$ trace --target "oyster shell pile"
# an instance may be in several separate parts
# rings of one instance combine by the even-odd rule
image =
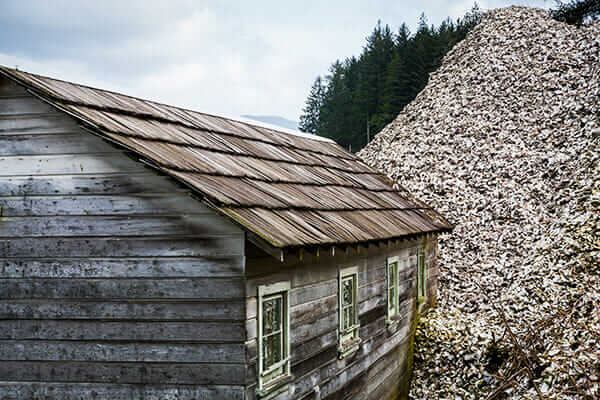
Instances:
[[[552,20],[546,11],[524,7],[510,7],[487,12],[482,23],[447,54],[441,67],[431,75],[428,85],[359,155],[372,166],[390,176],[457,225],[453,233],[440,239],[440,284],[438,308],[423,318],[418,331],[415,371],[411,396],[418,399],[538,398],[551,399],[600,399],[600,23],[576,27]]]

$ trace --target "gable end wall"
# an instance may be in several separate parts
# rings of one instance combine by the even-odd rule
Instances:
[[[136,160],[135,156],[79,128],[74,120],[28,94],[25,90],[0,77],[0,399],[50,398],[63,399],[97,398],[124,399],[243,399],[245,380],[245,335],[244,232],[191,197],[188,190]]]

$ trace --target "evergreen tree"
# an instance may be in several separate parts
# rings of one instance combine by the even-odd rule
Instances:
[[[409,45],[406,62],[406,76],[407,74],[406,90],[408,95],[412,99],[424,88],[428,80],[428,75],[432,68],[433,49],[434,50],[432,33],[429,28],[425,14],[421,14],[419,24],[416,32]]]
[[[466,37],[467,33],[480,23],[482,18],[482,14],[480,9],[477,3],[475,3],[471,10],[464,15],[463,19],[458,18],[457,22],[457,30],[458,36],[456,42],[460,41]]]
[[[323,102],[326,87],[325,89],[321,76],[318,76],[315,80],[305,104],[305,106],[302,111],[303,113],[300,118],[299,125],[300,131],[316,134],[320,131],[320,113]]]
[[[362,148],[364,139],[361,134],[364,133],[364,128],[366,124],[366,120],[361,111],[360,99],[358,89],[361,78],[360,71],[360,62],[354,57],[347,59],[344,63],[344,83],[349,97],[349,101],[344,126],[345,136],[348,138],[345,144],[346,149],[350,147],[356,149]]]
[[[357,129],[354,136],[353,145],[357,150],[366,144],[367,132],[367,123],[371,132],[377,132],[384,126],[376,114],[380,113],[383,107],[383,97],[386,80],[387,69],[394,55],[395,49],[395,41],[393,33],[388,25],[382,26],[380,20],[373,31],[366,40],[367,42],[360,59],[360,78],[357,95],[357,99],[362,119],[362,122]]]
[[[405,56],[406,49],[409,44],[411,35],[408,26],[404,22],[400,27],[398,33],[396,37],[396,47],[397,51],[401,56]]]
[[[382,111],[380,115],[381,121],[380,123],[384,125],[388,123],[411,101],[411,97],[407,95],[407,81],[405,60],[403,55],[399,52],[396,52],[389,66],[386,79],[386,83],[383,96],[383,104]]]
[[[327,89],[324,96],[321,111],[320,126],[323,130],[318,134],[331,138],[343,146],[349,143],[346,127],[351,108],[351,96],[346,85],[344,65],[338,60],[330,68],[330,73],[327,77]]]

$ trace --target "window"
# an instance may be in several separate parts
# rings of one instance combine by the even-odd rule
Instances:
[[[358,349],[360,343],[359,332],[358,309],[358,267],[352,267],[340,270],[339,281],[339,289],[338,293],[339,303],[339,351],[341,356],[346,355]]]
[[[422,298],[426,297],[426,280],[427,276],[426,271],[426,257],[425,248],[420,248],[418,254],[418,264],[417,262],[418,269],[417,273],[418,287],[418,298]]]
[[[290,282],[281,282],[270,285],[259,286],[258,291],[258,349],[259,353],[258,364],[258,391],[263,393],[275,387],[290,375],[290,363],[289,316],[289,300]]]
[[[391,257],[393,258],[388,258],[387,269],[388,310],[388,323],[395,321],[396,317],[399,313],[399,304],[398,297],[399,299],[398,278],[398,257]]]

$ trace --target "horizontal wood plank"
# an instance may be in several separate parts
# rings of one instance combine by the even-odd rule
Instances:
[[[0,319],[58,319],[107,320],[137,320],[141,321],[150,320],[177,320],[200,321],[204,320],[213,321],[241,321],[244,317],[244,310],[243,303],[232,300],[224,301],[203,301],[167,302],[162,300],[152,301],[83,301],[51,300],[47,299],[39,300],[4,300],[0,302]]]
[[[48,104],[41,101],[31,96],[29,97],[23,97],[19,96],[17,97],[6,97],[0,98],[0,116],[34,114],[43,114],[56,112],[56,109]]]
[[[15,134],[51,134],[77,131],[79,129],[77,124],[74,119],[64,114],[58,113],[35,116],[0,116],[0,136]]]
[[[67,196],[34,196],[0,197],[0,205],[3,210],[2,215],[6,217],[31,216],[65,216],[98,215],[166,215],[189,214],[214,214],[203,203],[186,193],[153,194],[119,195],[89,195]]]
[[[222,217],[214,214],[175,216],[64,216],[30,217],[0,217],[0,237],[8,238],[13,237],[75,237],[106,236],[110,237],[143,235],[148,236],[193,235],[199,237],[206,236],[240,234],[242,230]]]
[[[49,155],[15,156],[4,156],[0,157],[0,176],[25,176],[43,174],[47,175],[56,174],[92,174],[115,173],[129,171],[133,173],[146,171],[147,167],[143,164],[121,154],[116,153],[114,154],[99,153],[97,154]]]
[[[292,345],[295,344],[305,342],[324,333],[337,328],[338,324],[338,317],[337,310],[331,313],[314,321],[313,323],[299,326],[290,332],[290,341]]]
[[[42,279],[0,279],[0,298],[5,299],[160,299],[230,299],[237,298],[242,299],[244,295],[243,284],[243,278],[231,278],[209,279],[205,278],[159,279],[102,279],[98,278],[76,279]]]
[[[290,320],[291,328],[293,329],[304,324],[309,324],[313,322],[315,318],[328,314],[333,310],[335,310],[338,306],[338,295],[333,295],[308,303],[303,303],[295,307],[290,310]]]
[[[158,175],[152,171],[147,171],[141,173],[119,174],[95,174],[18,177],[0,177],[0,196],[33,196],[56,195],[84,195],[158,193],[190,192],[176,184],[169,178]]]
[[[321,350],[330,346],[337,345],[337,330],[332,330],[316,337],[312,339],[292,346],[291,349],[292,363],[300,362],[315,355],[321,351]]]
[[[337,294],[338,287],[338,283],[337,279],[335,279],[312,285],[292,289],[290,293],[290,304],[292,307],[325,297]]]
[[[171,341],[192,342],[215,342],[244,341],[244,334],[242,324],[238,323],[214,322],[152,322],[148,321],[134,322],[63,320],[5,320],[0,322],[0,339],[39,340],[125,341],[140,341],[163,342]]]
[[[0,135],[0,156],[31,155],[82,154],[91,152],[96,153],[104,152],[108,153],[113,152],[122,152],[122,150],[97,137],[84,132],[76,132],[72,133],[65,133],[42,135],[27,134],[23,135]]]
[[[359,302],[361,302],[374,297],[384,297],[386,294],[387,279],[376,281],[370,282],[370,283],[359,288],[358,292],[358,296]]]
[[[366,387],[368,383],[368,377],[366,372],[363,372],[344,382],[342,386],[338,387],[336,391],[323,399],[324,400],[338,400],[353,399],[357,395],[362,392],[366,392]],[[364,399],[364,396],[359,397]],[[382,397],[377,399],[384,399]]]
[[[5,361],[80,361],[103,362],[153,362],[176,363],[245,363],[243,343],[207,343],[185,344],[171,343],[167,344],[145,343],[106,343],[102,342],[36,341],[5,340],[0,342],[0,360]]]
[[[365,285],[375,281],[378,281],[383,279],[387,279],[387,268],[385,264],[383,264],[377,267],[371,267],[366,270],[360,274],[359,278],[360,286]]]
[[[31,381],[50,382],[54,381],[114,383],[175,384],[187,384],[200,385],[223,384],[240,385],[244,383],[245,375],[244,366],[239,364],[166,364],[144,363],[58,362],[14,361],[5,361],[0,364],[0,381]]]
[[[292,367],[292,373],[296,376],[300,377],[318,368],[323,365],[328,363],[334,360],[338,357],[338,351],[337,346],[334,345],[321,349],[321,351],[309,358],[293,364]]]
[[[359,315],[362,315],[376,308],[388,305],[387,304],[387,297],[383,296],[378,296],[359,302]]]
[[[64,383],[49,381],[51,382],[0,382],[0,398],[5,400],[42,399],[53,399],[60,393],[60,400],[77,400],[88,399],[91,394],[98,399],[125,400],[139,399],[150,400],[163,400],[167,399],[188,400],[208,400],[213,399],[244,400],[244,386],[220,385],[202,386],[198,384],[188,385],[161,385],[154,383],[147,383],[143,385],[112,384],[96,383]]]
[[[13,259],[0,259],[0,279],[7,278],[142,278],[229,277],[243,276],[244,264],[243,256],[220,256],[222,257],[170,258],[161,258],[157,257],[147,258],[131,258],[117,259],[113,258],[83,259],[72,259],[68,258],[54,259],[29,259],[25,258]]]
[[[187,257],[233,255],[243,255],[243,248],[242,233],[238,236],[206,238],[190,237],[181,238],[165,237],[158,238],[148,237],[124,238],[120,239],[108,238],[82,238],[78,237],[68,238],[30,238],[0,239],[0,255],[7,257],[30,257],[34,255],[41,258],[48,257],[104,257],[108,255],[115,257],[133,257],[137,256],[148,257]]]

